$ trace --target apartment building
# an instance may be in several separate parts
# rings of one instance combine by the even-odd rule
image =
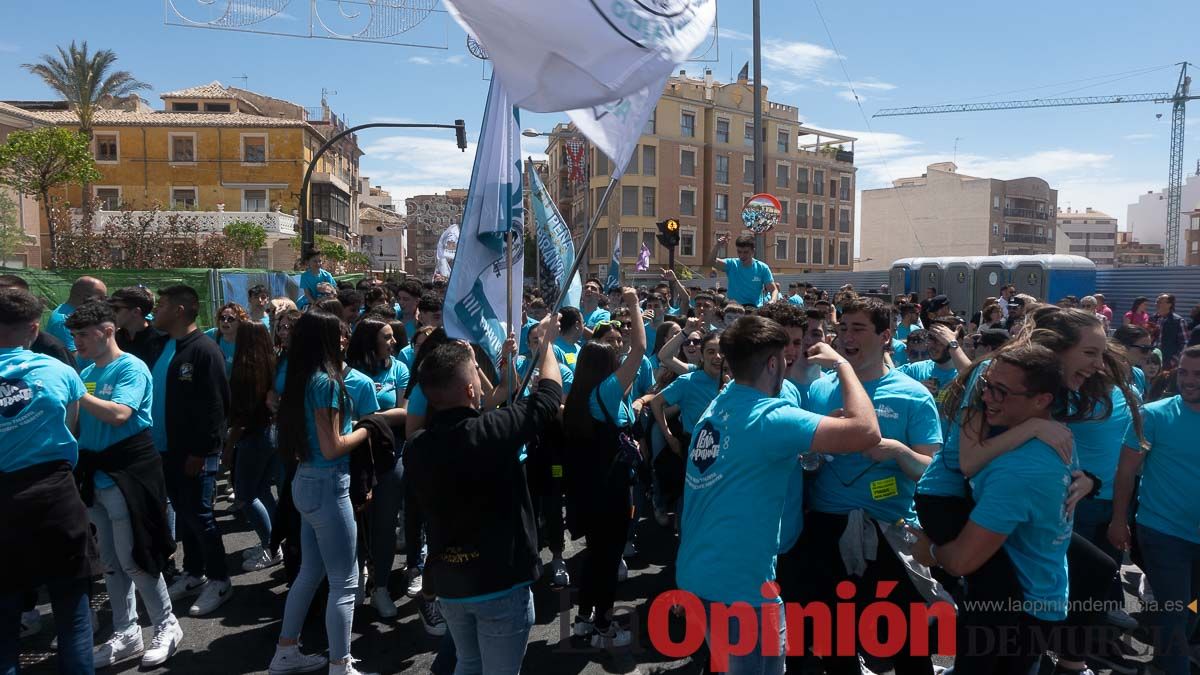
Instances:
[[[1165,252],[1162,243],[1147,243],[1138,241],[1133,232],[1123,231],[1117,233],[1115,267],[1160,267],[1164,265]]]
[[[436,250],[438,240],[444,230],[452,224],[461,224],[468,193],[467,189],[452,189],[442,194],[418,195],[406,199],[406,219],[408,253],[404,269],[410,274],[426,280],[432,277],[436,266]]]
[[[1113,267],[1115,263],[1116,238],[1118,222],[1116,218],[1088,207],[1083,211],[1078,211],[1059,209],[1056,218],[1059,231],[1068,238],[1068,250],[1058,252],[1086,257],[1092,260],[1099,267]]]

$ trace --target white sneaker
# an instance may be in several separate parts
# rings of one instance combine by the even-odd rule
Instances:
[[[98,669],[114,665],[137,658],[145,651],[140,627],[126,634],[115,634],[102,644],[93,649],[93,668]]]
[[[36,608],[27,612],[22,612],[21,617],[19,638],[25,638],[37,634],[41,629],[42,625],[40,612]]]
[[[423,587],[421,571],[417,568],[412,568],[407,574],[408,585],[406,589],[406,596],[410,598],[416,598],[421,592]]]
[[[283,563],[283,556],[282,551],[277,549],[274,553],[270,553],[260,548],[260,553],[258,557],[253,557],[245,559],[242,566],[244,571],[250,572],[263,570]]]
[[[357,660],[349,656],[343,664],[329,663],[329,675],[373,675],[375,674],[364,673],[356,668],[354,664]]]
[[[261,545],[256,545],[242,551],[243,560],[248,560],[258,558],[262,556],[264,549]]]
[[[154,667],[162,664],[175,654],[183,638],[183,632],[175,616],[170,616],[164,623],[157,627],[149,647],[142,656],[141,666],[145,668]]]
[[[214,611],[226,602],[232,595],[232,586],[230,580],[219,581],[213,580],[206,583],[194,604],[189,608],[189,616],[204,616]]]
[[[168,587],[168,595],[172,601],[191,594],[200,592],[207,582],[206,576],[195,577],[190,575],[181,575]]]
[[[1146,604],[1151,604],[1155,603],[1155,597],[1152,589],[1144,573],[1143,574],[1139,582],[1138,593],[1142,601]]]
[[[591,639],[591,646],[594,648],[603,648],[610,649],[628,647],[631,643],[631,635],[629,631],[621,628],[614,623],[610,623],[608,629],[602,632],[598,630],[593,631]]]
[[[618,582],[622,582],[627,580],[628,576],[628,568],[627,564],[623,558],[621,558],[619,564],[617,571],[617,578]]]
[[[307,655],[300,652],[298,644],[285,647],[277,646],[275,653],[270,663],[268,671],[270,675],[284,675],[294,673],[304,673],[317,671],[325,667],[328,662],[326,657],[317,654]]]
[[[397,608],[386,588],[376,587],[371,594],[371,603],[382,619],[392,619],[396,617],[398,613]]]

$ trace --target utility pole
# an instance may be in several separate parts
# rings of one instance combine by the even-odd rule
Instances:
[[[760,0],[752,0],[753,64],[754,79],[753,84],[753,111],[754,143],[753,148],[754,176],[754,193],[760,195],[765,189],[765,167],[764,128],[762,116],[762,90],[760,6]],[[755,237],[756,243],[756,254],[765,256],[765,235],[758,233]]]

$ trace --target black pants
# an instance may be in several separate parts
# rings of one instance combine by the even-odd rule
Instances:
[[[594,612],[594,625],[599,630],[607,630],[615,602],[618,569],[624,548],[631,515],[631,506],[628,486],[618,482],[602,488],[600,501],[584,522],[584,531],[587,538],[586,555],[579,584],[579,613],[583,618]]]
[[[839,541],[846,527],[848,516],[810,512],[805,515],[804,530],[795,548],[804,553],[804,571],[793,583],[798,585],[797,596],[804,602],[822,602],[831,608],[844,601],[836,597],[835,590],[840,581],[852,581],[857,589],[854,600],[858,617],[867,605],[877,601],[875,593],[880,582],[896,582],[896,588],[885,600],[907,609],[912,603],[924,604],[924,599],[910,581],[906,570],[876,526],[878,541],[875,559],[866,561],[866,569],[861,577],[852,577],[845,568],[839,548]],[[904,645],[892,659],[895,675],[931,675],[933,671],[931,656],[910,654],[907,638]],[[821,661],[827,675],[860,675],[860,665],[857,656],[822,656]],[[888,643],[889,622],[882,622],[878,637],[883,643]],[[839,639],[836,620],[831,627],[831,644],[836,646]],[[856,646],[860,645],[857,634],[853,639]],[[789,632],[802,628],[789,626]],[[784,589],[785,598],[792,592]],[[937,643],[932,640],[928,643],[931,647]],[[907,634],[909,626],[902,626]],[[805,644],[812,644],[806,637]]]

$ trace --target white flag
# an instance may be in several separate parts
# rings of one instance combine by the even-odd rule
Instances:
[[[707,39],[716,16],[716,0],[556,0],[444,0],[449,14],[472,36],[486,48],[495,70],[510,92],[512,104],[535,112],[555,112],[601,105],[630,96],[661,81],[679,63],[683,62]]]
[[[657,82],[631,95],[602,105],[568,111],[567,115],[579,130],[612,161],[615,168],[612,175],[614,179],[619,179],[623,173],[637,144],[645,126],[659,99],[670,73],[669,72]]]
[[[460,233],[460,226],[452,223],[439,237],[436,247],[436,264],[435,273],[446,278],[450,275]]]
[[[497,73],[491,81],[454,263],[448,283],[443,312],[444,327],[449,336],[480,345],[498,368],[502,346],[509,332],[520,324],[523,274],[523,212],[519,114],[506,94]],[[508,274],[506,246],[511,246],[512,275]],[[513,300],[512,307],[506,310],[509,292]]]

